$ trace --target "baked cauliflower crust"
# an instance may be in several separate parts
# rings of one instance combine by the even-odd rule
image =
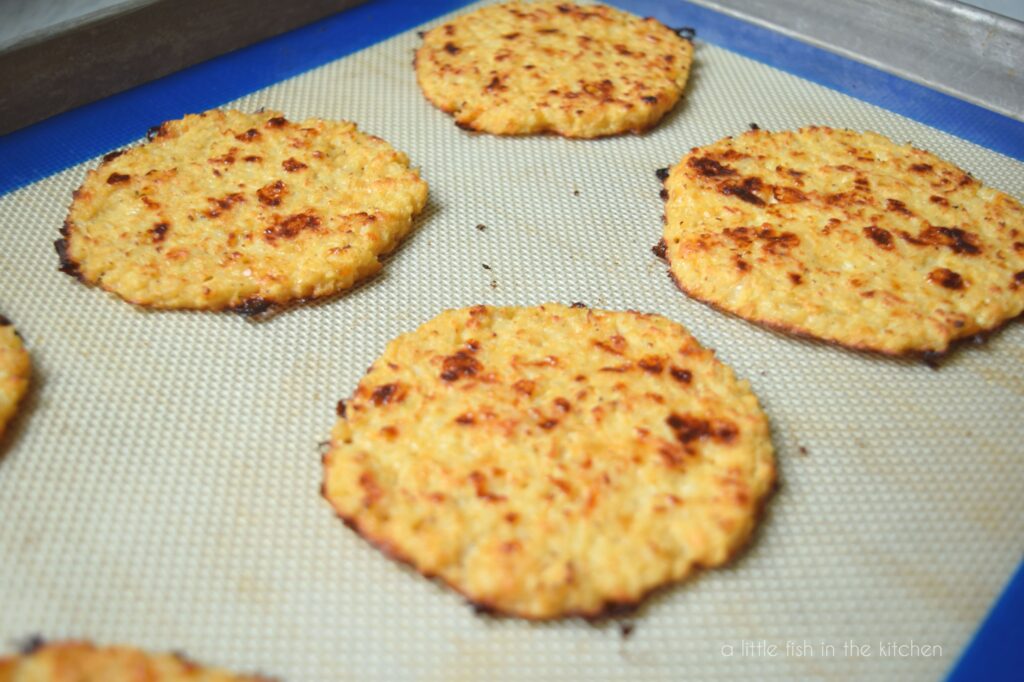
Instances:
[[[138,682],[142,680],[149,682],[272,682],[266,678],[233,674],[220,670],[205,668],[176,654],[151,654],[132,648],[120,646],[99,647],[84,641],[67,641],[40,645],[20,655],[0,659],[0,682]]]
[[[759,324],[857,349],[897,355],[945,353],[954,341],[996,329],[1024,311],[1024,209],[1016,199],[985,186],[964,171],[926,151],[896,144],[879,134],[813,127],[784,132],[755,130],[691,150],[664,179],[665,215],[663,246],[673,280],[689,296]]]
[[[645,19],[601,5],[579,5],[564,2],[514,3],[484,7],[426,32],[415,58],[416,78],[426,98],[444,112],[454,115],[456,124],[467,129],[502,135],[552,133],[575,138],[592,138],[646,130],[654,126],[679,100],[686,85],[693,53],[693,44],[652,18]]]
[[[15,414],[29,384],[31,373],[31,364],[29,356],[22,343],[21,339],[13,326],[6,318],[0,315],[0,436],[2,436],[7,424]]]
[[[413,217],[425,207],[428,186],[408,164],[408,159],[381,139],[358,131],[354,123],[317,120],[291,122],[273,110],[254,114],[225,110],[214,110],[165,123],[154,130],[151,141],[125,151],[108,154],[76,192],[57,247],[63,270],[137,305],[156,308],[233,309],[252,314],[290,301],[324,297],[348,288],[380,269],[379,256],[393,249],[412,229]]]
[[[768,423],[749,387],[675,323],[655,315],[545,305],[531,308],[473,308],[449,311],[389,344],[348,401],[341,404],[324,465],[324,495],[345,522],[386,554],[448,584],[482,609],[534,620],[573,615],[594,617],[638,603],[651,590],[683,579],[700,567],[718,566],[733,556],[749,537],[776,476]]]

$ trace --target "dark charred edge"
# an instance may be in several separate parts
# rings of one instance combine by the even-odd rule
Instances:
[[[629,639],[635,631],[636,627],[636,623],[631,621],[619,622],[619,627],[620,637],[624,640]]]
[[[796,338],[888,359],[917,361],[922,362],[933,369],[938,369],[945,360],[964,344],[980,345],[1012,322],[1024,319],[1024,312],[1001,321],[990,327],[977,330],[967,335],[951,339],[945,348],[938,350],[925,350],[909,349],[905,351],[888,351],[867,345],[850,344],[818,336],[802,328],[764,320],[745,317],[726,309],[711,301],[698,296],[688,291],[677,279],[671,269],[671,261],[669,260],[668,275],[678,289],[688,297],[730,317],[760,326],[773,332]]]
[[[0,315],[0,326],[11,326],[12,322],[5,315],[1,314]]]
[[[44,647],[47,643],[46,639],[41,635],[36,633],[30,635],[19,641],[15,642],[17,650],[21,655],[27,656],[35,653]]]
[[[651,249],[652,253],[658,258],[668,263],[667,250],[667,244],[664,238],[661,238]]]
[[[230,311],[236,313],[249,317],[256,317],[268,311],[271,307],[275,305],[273,301],[259,297],[255,297],[247,299],[238,305],[229,308]]]
[[[751,131],[757,131],[761,130],[761,127],[756,123],[752,122],[748,124]]]
[[[83,282],[85,281],[80,271],[78,263],[71,258],[68,252],[68,244],[66,238],[69,234],[68,226],[66,222],[64,227],[61,232],[64,236],[54,242],[54,246],[59,259],[58,270]]]
[[[982,345],[988,342],[989,338],[995,334],[1004,326],[1015,320],[1022,319],[1024,312],[992,327],[978,331],[970,335],[952,339],[946,349],[942,351],[927,351],[920,353],[920,360],[933,370],[938,370],[948,357],[960,348],[966,345]]]
[[[420,30],[422,31],[417,31],[417,36],[422,39],[423,38],[424,38],[427,32]]]
[[[146,139],[151,142],[157,138],[166,134],[166,122],[149,127],[146,133]]]
[[[108,153],[102,157],[101,165],[108,163],[113,160],[125,154],[127,150],[118,149]]]
[[[272,319],[306,305],[320,305],[338,300],[362,286],[366,285],[382,275],[378,272],[355,280],[350,286],[317,295],[304,296],[275,300],[259,298],[267,303],[267,308],[264,312],[246,316],[253,322],[263,322]],[[383,258],[388,257],[404,246],[407,241],[412,237],[411,233],[404,238],[391,246],[387,251],[383,251],[377,254],[378,262],[384,263]],[[244,314],[237,307],[217,308],[216,313],[225,311]],[[187,309],[191,310],[200,310],[204,312],[215,312],[205,309]],[[414,220],[418,219],[422,212],[413,216]]]
[[[669,176],[669,167],[663,167],[655,170],[655,174],[658,180],[664,183]]]
[[[582,309],[586,309],[589,307],[585,303],[577,301],[578,302],[572,302],[569,307],[572,308]]]

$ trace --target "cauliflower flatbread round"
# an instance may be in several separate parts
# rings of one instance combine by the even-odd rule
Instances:
[[[156,308],[235,309],[252,314],[289,301],[322,297],[345,289],[380,269],[379,256],[393,249],[411,229],[414,216],[425,206],[427,186],[409,166],[407,157],[379,138],[359,132],[353,123],[316,120],[295,123],[272,111],[250,114],[226,110],[215,110],[162,124],[146,144],[107,155],[76,192],[57,247],[64,271],[112,292],[131,303]]]
[[[151,654],[131,648],[118,646],[98,647],[86,642],[71,641],[39,645],[31,648],[24,654],[0,659],[0,682],[53,682],[73,680],[77,682],[136,682],[143,680],[152,682],[270,682],[264,678],[252,676],[239,676],[220,670],[204,668],[176,654]]]
[[[0,436],[4,431],[7,424],[16,412],[18,406],[28,387],[31,372],[30,359],[16,330],[7,319],[0,315]]]
[[[690,151],[665,179],[666,208],[663,245],[673,279],[686,294],[754,322],[850,347],[893,355],[916,354],[932,355],[947,352],[952,341],[995,329],[1024,310],[1024,209],[1018,201],[981,183],[962,170],[928,152],[895,143],[878,134],[812,127],[792,132],[752,131]]]
[[[447,583],[482,609],[534,620],[573,615],[593,617],[635,604],[656,587],[683,579],[699,567],[719,566],[733,556],[749,537],[776,475],[768,422],[750,388],[676,323],[655,315],[548,305],[529,308],[476,307],[445,312],[413,332],[393,340],[340,410],[325,460],[324,494],[344,521],[385,553]]]
[[[686,83],[693,54],[693,44],[652,18],[645,19],[601,5],[579,5],[564,2],[512,3],[481,8],[426,32],[415,59],[416,77],[426,98],[443,111],[452,114],[459,127],[502,135],[552,133],[575,138],[590,138],[648,130],[679,101]]]

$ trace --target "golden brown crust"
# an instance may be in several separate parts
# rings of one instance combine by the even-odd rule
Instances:
[[[156,308],[229,309],[256,315],[274,305],[330,296],[379,270],[379,257],[393,249],[412,228],[412,219],[425,205],[427,189],[404,155],[376,137],[359,132],[353,123],[314,120],[295,123],[272,111],[249,114],[227,110],[215,110],[162,124],[145,145],[107,155],[77,191],[56,246],[64,272],[114,293],[135,304]]]
[[[644,19],[600,5],[582,5],[551,1],[534,3],[515,2],[485,7],[457,18],[424,34],[424,42],[413,59],[417,80],[426,98],[442,111],[453,115],[459,128],[503,135],[550,133],[577,138],[593,138],[630,132],[640,133],[654,126],[677,103],[684,89],[692,58],[693,44],[654,19]]]
[[[347,524],[388,555],[450,585],[483,610],[539,620],[573,615],[593,618],[634,605],[652,590],[729,559],[749,536],[775,475],[767,421],[750,390],[680,327],[658,316],[546,305],[535,308],[473,308],[450,311],[391,343],[342,408],[325,461],[324,495]]]
[[[119,646],[99,647],[85,641],[66,641],[39,645],[19,655],[0,659],[0,682],[136,682],[143,680],[150,682],[272,682],[267,678],[245,675],[237,675],[221,670],[202,667],[178,654],[151,654],[132,648]]]
[[[895,144],[880,135],[813,127],[790,132],[753,131],[691,151],[665,178],[665,252],[675,284],[691,297],[759,324],[791,334],[824,340],[853,349],[895,356],[921,355],[930,360],[948,351],[952,342],[990,332],[1024,312],[1024,209],[1016,200],[981,185],[962,170],[927,152]]]
[[[7,319],[0,316],[0,436],[4,431],[6,426],[15,413],[29,385],[31,374],[31,364],[29,356],[23,345],[20,337]]]

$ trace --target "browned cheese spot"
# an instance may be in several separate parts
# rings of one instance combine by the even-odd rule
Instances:
[[[692,372],[689,370],[676,367],[671,367],[670,372],[672,377],[681,383],[688,384],[692,383]]]
[[[446,42],[443,48],[447,53],[452,55],[456,55],[461,52],[461,49],[453,43],[449,41],[450,42]]]
[[[520,393],[530,396],[532,396],[536,387],[535,382],[526,379],[522,379],[513,384],[513,389]]]
[[[893,241],[892,234],[886,229],[872,225],[863,228],[864,235],[872,240],[877,246],[885,250],[893,250]]]
[[[688,162],[688,165],[704,177],[714,177],[731,176],[736,175],[735,169],[723,165],[717,161],[709,157],[691,157]]]
[[[723,235],[737,244],[737,246],[745,248],[750,246],[753,242],[755,234],[753,230],[748,227],[742,226],[740,227],[723,229]]]
[[[233,152],[237,149],[232,147],[232,150],[219,157],[209,158],[207,163],[219,165],[231,165],[235,163],[236,159]]]
[[[223,211],[228,210],[236,203],[242,203],[245,201],[244,196],[240,193],[233,193],[219,199],[208,196],[207,201],[211,204],[211,208],[202,213],[206,216],[212,218],[219,216]]]
[[[469,478],[474,487],[475,494],[480,498],[493,502],[499,502],[507,499],[503,496],[491,493],[488,489],[487,478],[482,472],[474,470],[469,474]]]
[[[474,416],[470,413],[465,413],[456,417],[455,422],[461,425],[471,425],[475,424],[475,420]]]
[[[347,409],[345,400],[341,398],[338,402],[336,406],[336,413],[338,417],[342,418],[346,417],[346,413]]]
[[[617,355],[622,356],[628,344],[625,338],[616,334],[606,341],[601,341],[595,340],[592,344],[605,351]]]
[[[961,275],[947,268],[938,268],[931,271],[928,276],[929,281],[936,284],[952,290],[959,290],[964,288],[964,282]]]
[[[638,361],[637,364],[643,371],[653,374],[659,374],[663,371],[664,366],[661,358],[654,356],[648,356]]]
[[[910,170],[914,172],[921,173],[926,173],[932,171],[933,167],[929,164],[920,163],[918,164],[914,164],[910,166]]]
[[[166,237],[166,234],[169,228],[169,224],[165,222],[161,222],[154,225],[149,231],[152,236],[152,241],[155,243],[159,243],[164,241]]]
[[[937,195],[932,195],[928,198],[930,202],[941,206],[948,207],[950,202],[944,197]]]
[[[281,180],[277,180],[262,187],[257,191],[257,195],[261,203],[270,206],[279,206],[283,198],[287,193],[287,187]]]
[[[774,186],[772,189],[773,196],[779,203],[790,204],[806,201],[807,197],[803,192],[795,188],[782,186]]]
[[[1013,288],[1017,288],[1024,284],[1024,270],[1014,273],[1013,279],[1011,285]]]
[[[103,156],[102,163],[104,164],[108,163],[114,159],[124,154],[126,152],[123,150],[115,150]]]
[[[485,86],[485,90],[489,92],[503,92],[508,90],[507,86],[504,85],[501,77],[495,75],[489,83]]]
[[[745,202],[757,206],[764,206],[766,202],[755,193],[762,188],[763,184],[759,178],[753,177],[747,177],[739,185],[733,184],[726,184],[722,185],[719,191],[724,195],[731,196],[735,196]]]
[[[738,429],[733,423],[723,419],[717,420],[711,420],[689,416],[685,416],[672,413],[665,421],[672,430],[677,440],[685,446],[695,441],[711,438],[715,442],[726,444],[733,443],[738,435]]]
[[[287,119],[283,117],[275,117],[270,119],[269,119],[265,125],[265,127],[270,129],[277,128],[285,127],[288,123]]]
[[[369,471],[364,471],[360,476],[358,481],[359,485],[364,491],[363,501],[363,506],[368,508],[373,506],[379,500],[382,495],[382,491],[373,474]]]
[[[908,216],[912,216],[914,215],[906,206],[904,202],[894,199],[887,199],[887,210],[891,212],[896,212]]]
[[[734,256],[735,265],[740,272],[746,272],[750,271],[751,267],[749,263],[739,256]]]
[[[107,184],[113,185],[127,183],[130,179],[130,175],[123,174],[119,173],[111,173],[106,180]]]
[[[975,255],[982,253],[977,236],[974,234],[955,227],[933,226],[929,225],[918,237],[925,242],[949,247],[953,252],[960,254]]]
[[[251,128],[246,131],[242,133],[235,135],[236,139],[243,142],[250,142],[261,137],[261,133],[255,128]]]
[[[272,243],[276,240],[281,238],[290,239],[295,237],[302,231],[317,231],[321,224],[321,219],[310,210],[302,213],[291,215],[280,220],[271,227],[265,229],[264,234],[267,240]]]
[[[294,172],[305,169],[309,166],[301,162],[300,162],[293,158],[289,158],[282,162],[282,166],[285,171],[290,172]]]
[[[777,232],[771,228],[763,228],[757,232],[757,237],[763,240],[765,250],[774,255],[782,255],[791,249],[799,245],[800,241],[799,237],[795,233],[789,232]]]
[[[395,382],[379,386],[371,393],[370,400],[377,406],[393,403],[399,403],[404,399],[407,393],[407,389],[403,384]]]
[[[798,273],[794,273],[790,272],[792,273],[788,273],[789,278],[794,285],[800,285],[803,280],[802,275]]]
[[[257,155],[244,156],[243,160],[248,163],[258,162],[262,161],[262,157]]]
[[[454,354],[444,358],[442,365],[441,379],[448,382],[453,382],[457,380],[461,377],[471,377],[479,373],[483,368],[482,364],[465,351],[459,350]]]

